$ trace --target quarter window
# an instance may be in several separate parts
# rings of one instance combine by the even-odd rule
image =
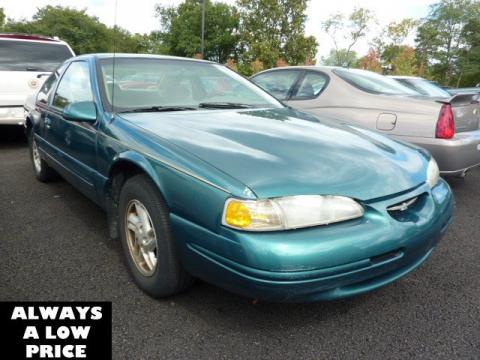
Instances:
[[[328,79],[326,75],[320,73],[308,71],[305,75],[293,99],[307,99],[317,97],[324,89],[328,83]]]
[[[277,71],[279,70],[258,75],[253,78],[252,77],[252,81],[274,96],[278,99],[283,100],[287,100],[290,94],[290,90],[295,83],[297,79],[299,71]]]
[[[63,70],[65,65],[62,65],[49,76],[39,91],[37,95],[37,101],[41,103],[47,104],[52,90],[57,82],[60,74],[61,74]]]
[[[91,81],[89,73],[89,68],[87,62],[72,62],[66,71],[59,84],[53,100],[53,105],[58,108],[62,109],[72,103],[86,101],[93,101],[93,96],[91,88]]]

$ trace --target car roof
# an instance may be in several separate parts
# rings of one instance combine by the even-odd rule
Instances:
[[[423,78],[415,76],[408,76],[392,75],[387,76],[395,79],[422,79],[423,81]]]
[[[173,56],[165,55],[141,54],[133,53],[96,53],[92,54],[81,55],[68,60],[73,61],[77,59],[88,59],[92,58],[99,59],[127,58],[135,58],[156,59],[167,59],[185,61],[191,61],[203,63],[207,63],[216,64],[215,62],[206,60],[191,58]]]
[[[15,33],[0,33],[0,40],[6,40],[31,42],[48,43],[53,44],[57,44],[66,45],[66,42],[63,41],[55,37],[55,38],[50,37],[42,35],[31,34]]]
[[[367,71],[369,70],[349,68],[338,66],[314,65],[302,65],[300,66],[289,66],[273,68],[265,70],[264,70],[253,75],[251,76],[253,77],[260,74],[269,72],[285,70],[296,70],[294,69],[311,70],[316,71],[316,70],[325,72],[330,73],[334,70],[338,69],[347,70],[362,70]]]

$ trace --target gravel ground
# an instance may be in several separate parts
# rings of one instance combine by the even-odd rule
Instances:
[[[352,359],[367,358],[396,359],[419,358],[452,359],[480,359],[480,225],[477,207],[480,201],[480,169],[472,171],[465,180],[457,179],[449,180],[456,196],[457,206],[455,219],[447,234],[429,260],[419,269],[407,277],[376,292],[343,301],[309,304],[281,304],[257,303],[199,281],[186,293],[163,301],[153,300],[137,289],[130,279],[125,268],[119,244],[108,239],[105,217],[99,208],[64,181],[42,184],[34,179],[25,141],[21,129],[0,127],[0,300],[104,300],[113,302],[113,359],[166,359],[170,358],[201,359]]]

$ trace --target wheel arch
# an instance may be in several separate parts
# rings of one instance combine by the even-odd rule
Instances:
[[[110,235],[113,238],[118,238],[118,202],[122,186],[128,179],[136,175],[143,174],[147,176],[156,186],[161,195],[165,197],[164,186],[160,174],[153,167],[150,161],[143,155],[133,151],[127,151],[115,157],[108,171],[108,179],[103,190],[105,195],[105,207],[107,211]]]

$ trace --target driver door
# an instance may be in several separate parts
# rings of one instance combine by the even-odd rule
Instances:
[[[97,164],[96,157],[97,123],[93,124],[76,121],[66,120],[63,115],[63,110],[70,104],[83,101],[94,101],[89,64],[85,61],[74,61],[69,66],[60,80],[50,106],[50,111],[45,120],[46,139],[51,149],[51,153],[60,173],[88,196],[95,199],[94,176]]]

